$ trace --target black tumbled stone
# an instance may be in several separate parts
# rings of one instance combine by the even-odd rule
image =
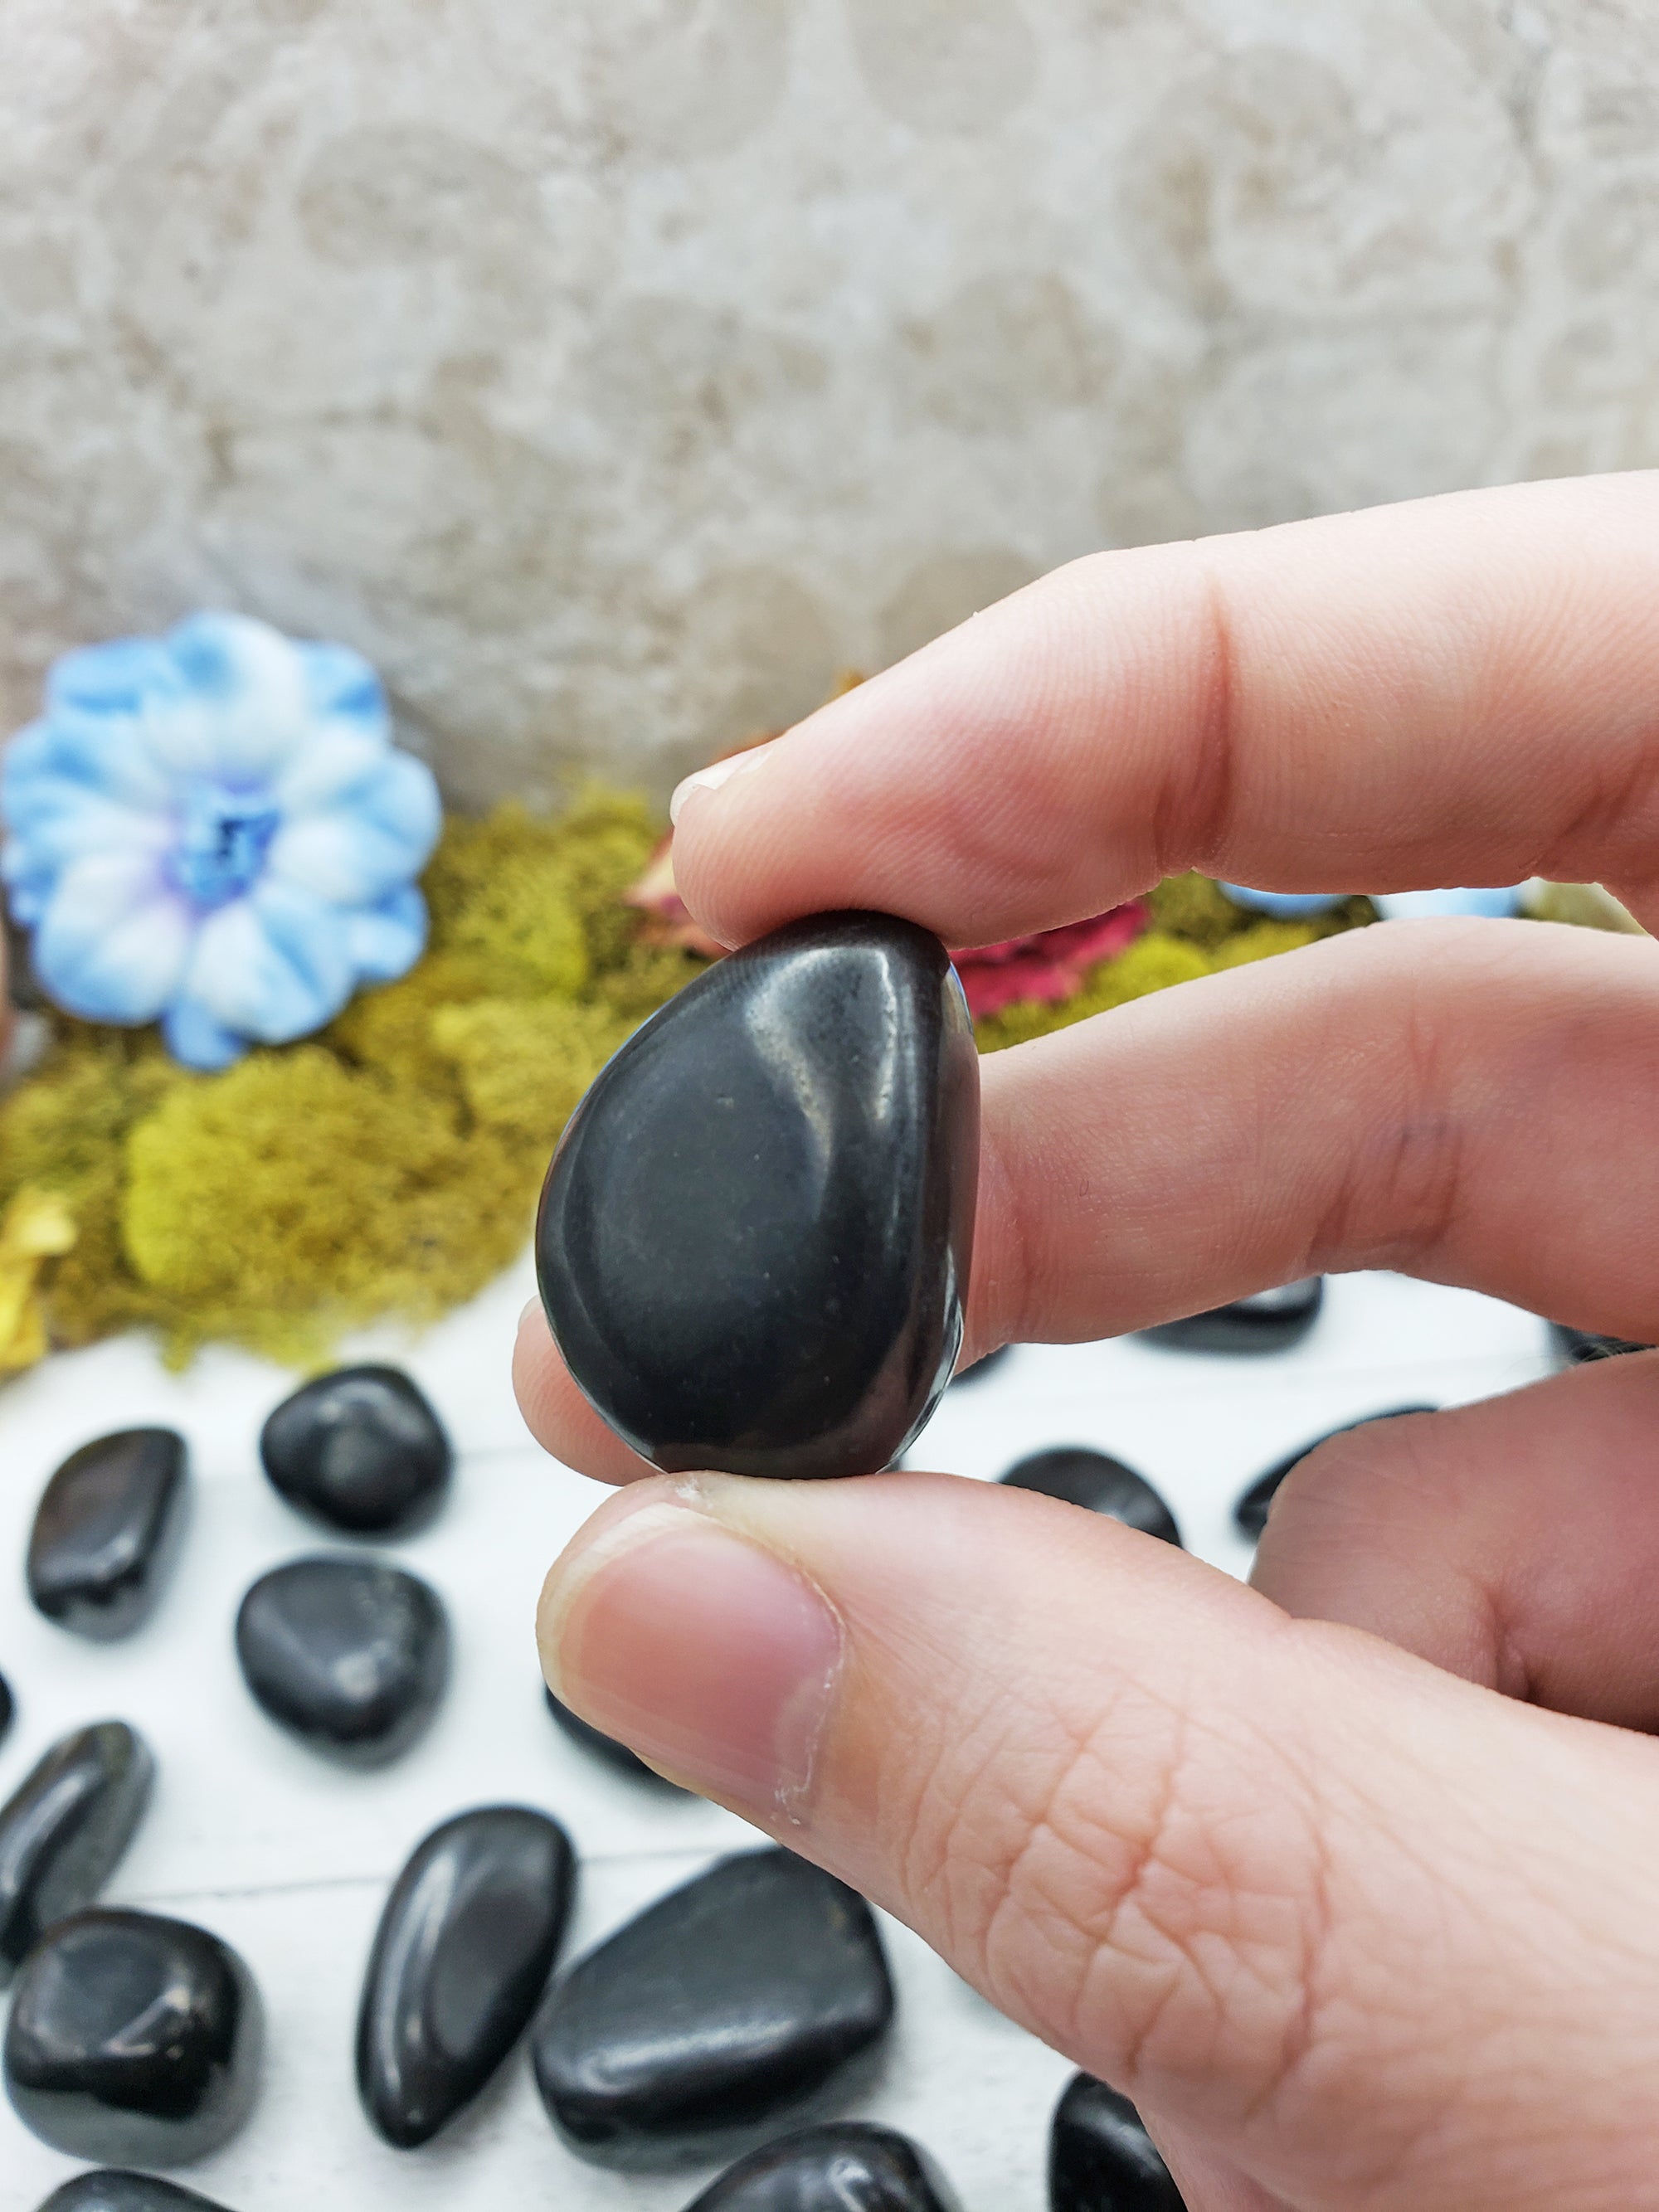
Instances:
[[[450,1480],[453,1456],[448,1438],[432,1407],[409,1376],[391,1366],[366,1365],[340,1369],[305,1384],[276,1408],[264,1425],[259,1444],[262,1463],[274,1487],[291,1504],[317,1520],[350,1534],[406,1533],[428,1521],[441,1504]]]
[[[576,1965],[551,1990],[532,2032],[535,2079],[550,2116],[567,2141],[582,2154],[618,2166],[665,2166],[748,2148],[757,2134],[809,2100],[883,2035],[892,2018],[893,1992],[873,1915],[855,1892],[787,1851],[775,1849],[732,1856],[646,1911]]]
[[[95,1909],[73,1916],[50,1930],[29,1955],[17,1979],[4,2041],[4,2082],[19,2118],[42,2140],[69,2154],[117,2164],[174,2166],[206,2155],[228,2140],[246,2118],[257,2091],[261,2034],[261,2009],[252,1979],[240,1958],[221,1939],[192,1924],[144,1912]]]
[[[1267,1352],[1289,1348],[1306,1336],[1319,1315],[1323,1299],[1323,1278],[1316,1276],[1254,1295],[1206,1311],[1157,1326],[1142,1333],[1146,1340],[1176,1348],[1227,1353]]]
[[[1112,1456],[1083,1447],[1061,1447],[1032,1455],[1016,1463],[999,1479],[1003,1485],[1032,1491],[1082,1507],[1179,1547],[1182,1540],[1175,1517],[1163,1498],[1146,1479]]]
[[[1571,1364],[1579,1364],[1653,1348],[1652,1346],[1602,1334],[1578,1329],[1563,1323],[1551,1323],[1551,1331],[1557,1348]]]
[[[544,1695],[548,1711],[563,1733],[586,1750],[603,1759],[616,1770],[635,1780],[647,1782],[660,1790],[678,1790],[679,1785],[669,1782],[645,1763],[627,1745],[584,1720],[545,1687]]]
[[[1066,2088],[1054,2115],[1050,2136],[1049,2212],[1185,2212],[1183,2198],[1130,2100],[1094,2078],[1079,2072]]]
[[[51,1747],[0,1811],[0,1986],[3,1986],[47,1927],[91,1904],[123,1853],[148,1801],[154,1760],[143,1740],[125,1723],[110,1721],[80,1729]]]
[[[0,1676],[0,1742],[3,1742],[9,1729],[15,1717],[15,1701],[9,1686],[3,1676]]]
[[[839,1477],[885,1468],[918,1432],[949,1379],[959,1346],[972,1240],[978,1155],[978,1063],[963,991],[939,941],[913,924],[875,914],[833,914],[792,924],[720,961],[637,1030],[601,1073],[567,1127],[544,1188],[536,1237],[538,1282],[553,1333],[576,1382],[610,1425],[658,1467],[777,1477]]]
[[[39,2209],[39,2212],[225,2212],[225,2208],[194,2191],[157,2177],[120,2169],[102,2168],[81,2173],[59,2186]]]
[[[547,1815],[526,1808],[491,1807],[468,1811],[441,1825],[418,1845],[398,1878],[383,1911],[365,1978],[356,2039],[356,2078],[364,2109],[381,2136],[400,2148],[423,2144],[480,2091],[523,2033],[544,1992],[568,1916],[574,1881],[574,1856],[563,1830]]]
[[[235,1626],[236,1651],[248,1686],[268,1716],[319,1752],[346,1765],[366,1767],[385,1764],[409,1747],[433,1717],[447,1682],[450,1642],[447,1614],[434,1590],[416,1576],[377,1560],[322,1556],[291,1560],[253,1583],[241,1603]]]
[[[55,1472],[41,1496],[27,1549],[27,1576],[30,1596],[40,1612],[61,1626],[95,1640],[114,1639],[131,1632],[149,1615],[160,1596],[183,1529],[186,1490],[186,1452],[183,1438],[171,1430],[149,1427],[109,1434],[77,1449]]]
[[[908,2139],[890,2129],[864,2123],[842,2123],[806,2129],[771,2142],[741,2160],[696,2198],[686,2212],[955,2212],[956,2201],[930,2160]]]
[[[1413,1403],[1376,1412],[1339,1425],[1304,1443],[1273,1464],[1253,1482],[1234,1506],[1234,1519],[1241,1532],[1253,1540],[1258,1539],[1265,1528],[1273,1501],[1283,1482],[1303,1460],[1330,1438],[1379,1421],[1437,1410],[1431,1404]]]

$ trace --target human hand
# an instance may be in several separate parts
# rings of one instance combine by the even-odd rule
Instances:
[[[549,1679],[581,1714],[896,1911],[1002,2008],[1142,2107],[1195,2212],[1631,2212],[1659,2203],[1659,1913],[1655,1911],[1659,1705],[1659,1352],[1600,1363],[1485,1405],[1382,1423],[1327,1443],[1284,1486],[1247,1589],[1165,1545],[1035,1494],[919,1473],[822,1484],[654,1476],[598,1422],[532,1314],[520,1330],[516,1377],[532,1427],[567,1462],[623,1484],[549,1576],[539,1628]],[[1645,477],[1474,495],[1204,544],[1099,556],[1059,571],[823,711],[680,813],[675,869],[698,918],[732,944],[804,911],[861,905],[907,915],[964,945],[1093,914],[1183,867],[1285,890],[1599,878],[1659,927],[1659,478]],[[1659,1335],[1659,1180],[1650,1170],[1659,1071],[1659,953],[1649,941],[1532,924],[1417,922],[1375,928],[1150,999],[988,1060],[969,1354],[1011,1340],[1093,1340],[1315,1273],[1380,1266],[1469,1286],[1626,1338]]]

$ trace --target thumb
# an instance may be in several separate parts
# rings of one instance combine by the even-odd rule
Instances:
[[[843,1482],[771,1483],[714,1475],[638,1484],[599,1512],[550,1575],[539,1624],[544,1663],[559,1696],[674,1777],[719,1798],[903,1918],[1002,2009],[1135,2100],[1198,2154],[1305,2212],[1527,2212],[1659,2206],[1659,1917],[1651,1911],[1650,1839],[1659,1826],[1659,1785],[1645,1741],[1515,1705],[1355,1631],[1288,1619],[1263,1597],[1154,1540],[1036,1494],[912,1473]]]

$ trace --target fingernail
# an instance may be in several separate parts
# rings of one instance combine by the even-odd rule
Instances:
[[[841,1623],[817,1589],[787,1563],[689,1507],[653,1503],[625,1515],[551,1572],[538,1625],[544,1673],[556,1694],[592,1723],[625,1741],[668,1776],[763,1822],[800,1820],[812,1784],[817,1751],[830,1713],[843,1650]]]
[[[771,750],[772,740],[709,764],[683,780],[672,793],[668,807],[671,826],[678,826],[684,806],[693,793],[716,789],[738,775],[757,767]]]

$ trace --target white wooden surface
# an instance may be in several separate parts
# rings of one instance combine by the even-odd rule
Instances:
[[[168,1376],[138,1339],[58,1358],[0,1392],[0,1666],[18,1697],[18,1719],[0,1753],[0,1800],[58,1734],[94,1718],[123,1717],[143,1729],[159,1756],[157,1796],[108,1896],[199,1919],[240,1948],[262,1985],[269,2015],[266,2075],[257,2112],[242,2136],[184,2178],[240,2212],[681,2212],[701,2179],[618,2177],[579,2162],[554,2138],[520,2051],[477,2108],[422,2152],[395,2154],[370,2133],[355,2100],[350,2049],[361,1969],[386,1887],[415,1840],[441,1816],[482,1801],[533,1802],[565,1822],[582,1856],[580,1898],[566,1960],[751,1832],[723,1811],[617,1777],[556,1731],[543,1706],[532,1636],[532,1606],[545,1565],[601,1493],[537,1451],[514,1411],[506,1372],[514,1322],[531,1286],[526,1267],[412,1346],[381,1336],[365,1346],[404,1361],[450,1424],[459,1460],[453,1502],[433,1528],[392,1551],[438,1586],[453,1615],[457,1663],[449,1698],[430,1735],[389,1771],[367,1777],[334,1771],[278,1734],[248,1699],[230,1650],[235,1606],[258,1571],[322,1541],[281,1504],[258,1471],[258,1426],[292,1379],[250,1358],[215,1351],[182,1377]],[[1070,1442],[1109,1449],[1148,1475],[1173,1504],[1190,1548],[1230,1571],[1249,1566],[1228,1516],[1235,1498],[1265,1465],[1324,1428],[1407,1400],[1459,1403],[1523,1384],[1551,1364],[1542,1322],[1480,1297],[1374,1274],[1334,1280],[1314,1334],[1292,1352],[1243,1359],[1177,1352],[1130,1340],[1075,1347],[1019,1347],[992,1376],[950,1393],[912,1462],[990,1479],[1026,1451]],[[997,2015],[905,1930],[889,1924],[901,2013],[881,2075],[854,2109],[908,2130],[931,2147],[971,2212],[1041,2212],[1047,2118],[1068,2068]],[[125,1644],[95,1647],[52,1629],[27,1603],[21,1566],[39,1489],[64,1454],[94,1433],[149,1420],[175,1425],[192,1446],[195,1513],[176,1578],[153,1623]],[[0,2212],[28,2212],[76,2165],[46,2148],[0,2105]]]

